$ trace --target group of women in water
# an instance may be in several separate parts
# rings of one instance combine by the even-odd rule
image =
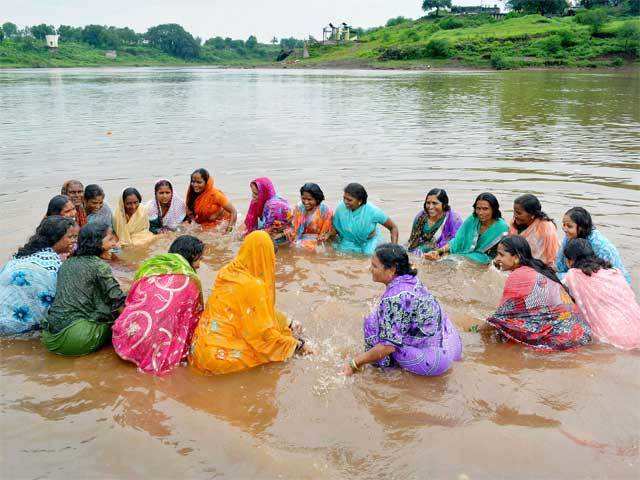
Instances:
[[[544,350],[565,350],[580,347],[595,339],[623,349],[640,348],[640,310],[630,285],[631,280],[617,250],[593,224],[590,214],[580,206],[569,209],[562,219],[563,243],[559,242],[555,222],[544,213],[537,197],[527,193],[514,200],[512,222],[504,221],[497,198],[489,192],[478,195],[467,218],[452,210],[445,190],[431,189],[414,220],[406,248],[398,244],[399,234],[396,222],[369,201],[363,185],[349,183],[335,212],[326,204],[322,189],[313,182],[300,187],[300,203],[292,208],[267,177],[250,181],[251,203],[242,225],[236,229],[238,210],[215,185],[207,169],[194,170],[184,201],[167,179],[156,182],[154,198],[145,205],[138,190],[130,186],[124,190],[113,213],[100,186],[69,180],[51,201],[35,233],[0,270],[0,335],[18,335],[40,329],[42,342],[50,352],[72,356],[89,354],[111,341],[117,354],[148,374],[165,374],[186,359],[199,372],[214,374],[230,373],[312,352],[300,326],[276,309],[275,266],[277,249],[288,246],[314,251],[330,243],[339,252],[371,256],[372,280],[386,285],[378,305],[364,320],[364,351],[345,362],[343,373],[349,376],[368,364],[384,367],[396,366],[419,375],[431,376],[445,373],[462,355],[462,339],[439,301],[420,280],[410,258],[432,261],[463,259],[483,265],[492,264],[509,273],[499,305],[484,324],[501,338]],[[219,271],[207,301],[197,272],[206,246],[192,235],[177,236],[166,253],[154,256],[140,264],[129,292],[123,292],[108,262],[121,248],[149,244],[159,234],[179,230],[187,222],[221,234],[236,230],[243,240],[237,256]],[[391,242],[382,244],[380,226],[389,230]]]

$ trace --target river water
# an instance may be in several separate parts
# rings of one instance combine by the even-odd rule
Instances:
[[[495,270],[445,263],[418,266],[424,283],[434,291],[463,332],[464,359],[441,378],[419,378],[402,372],[369,370],[348,380],[335,373],[345,357],[362,349],[361,321],[384,288],[371,282],[366,259],[283,250],[277,253],[278,307],[303,324],[319,354],[224,377],[203,377],[184,367],[161,379],[141,374],[107,348],[85,358],[60,358],[47,353],[36,339],[0,340],[1,469],[5,478],[416,478],[637,478],[640,473],[640,355],[596,344],[571,353],[540,354],[465,330],[492,312],[500,296],[505,277]],[[640,272],[640,82],[639,73],[311,71],[184,69],[0,70],[0,259],[3,263],[29,235],[62,182],[70,178],[103,185],[112,208],[124,186],[137,186],[149,200],[155,179],[167,176],[182,193],[194,168],[206,167],[241,212],[246,212],[251,178],[271,176],[281,193],[295,202],[299,186],[310,180],[323,185],[329,204],[336,205],[345,184],[354,180],[366,185],[371,199],[395,220],[405,241],[426,191],[433,187],[446,187],[455,209],[466,216],[474,197],[483,190],[496,193],[509,219],[514,198],[525,191],[539,196],[547,213],[558,221],[570,206],[586,206],[600,229],[617,245],[633,276],[637,295]],[[208,245],[201,274],[207,294],[217,271],[240,247],[237,239],[197,233]],[[127,252],[113,270],[126,287],[141,259],[166,250],[172,238],[158,238],[151,247]]]

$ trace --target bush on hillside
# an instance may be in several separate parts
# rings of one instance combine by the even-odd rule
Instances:
[[[568,30],[563,30],[558,33],[560,38],[562,47],[567,48],[573,47],[579,43],[578,38],[574,31]]]
[[[608,19],[608,14],[606,10],[602,8],[596,9],[584,10],[577,13],[575,17],[575,21],[580,24],[589,26],[593,36],[601,32],[602,28]]]
[[[452,54],[452,50],[450,42],[444,39],[433,39],[427,43],[425,51],[426,51],[428,57],[439,58],[449,58]]]
[[[386,23],[386,27],[391,27],[399,25],[406,22],[410,21],[411,20],[403,16],[399,16],[389,19]]]
[[[402,41],[411,42],[415,42],[419,40],[420,38],[418,34],[415,30],[406,30],[402,33],[401,38]]]
[[[508,58],[499,52],[495,52],[491,54],[490,62],[492,67],[498,70],[502,70],[509,69],[513,68],[513,64]]]
[[[464,22],[456,17],[451,16],[445,18],[439,22],[439,26],[441,29],[448,30],[460,28],[464,27]]]
[[[616,36],[623,42],[623,47],[625,52],[635,54],[637,57],[640,50],[640,27],[637,21],[630,20],[624,23],[622,27],[616,32]]]

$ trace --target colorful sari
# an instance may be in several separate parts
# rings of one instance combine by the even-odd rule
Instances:
[[[121,358],[133,362],[143,372],[159,375],[166,374],[187,357],[193,333],[203,306],[200,281],[195,271],[181,255],[168,253],[159,255],[143,262],[135,276],[133,284],[128,294],[124,309],[112,327],[114,349]]]
[[[150,222],[150,231],[155,234],[170,231],[175,231],[184,221],[187,215],[186,205],[183,199],[178,196],[173,192],[171,199],[171,203],[168,210],[164,216],[162,214],[162,208],[160,207],[156,198],[148,202],[147,209]],[[170,183],[168,180],[160,179],[155,183],[165,182]]]
[[[347,253],[357,253],[372,256],[381,237],[378,225],[386,223],[389,217],[380,209],[371,203],[367,203],[362,205],[354,211],[351,210],[341,201],[335,212],[333,219],[333,225],[339,236],[337,240],[334,244],[334,248],[339,251]]]
[[[235,259],[219,271],[211,294],[196,329],[189,359],[192,366],[202,372],[212,374],[224,374],[248,369],[266,363],[284,361],[292,356],[298,343],[288,326],[286,317],[275,309],[275,255],[273,243],[267,233],[259,231],[247,235]]]
[[[195,201],[193,207],[193,212],[190,212],[194,221],[199,224],[205,229],[213,229],[230,220],[231,216],[223,207],[229,203],[229,201],[225,194],[214,186],[213,178],[209,177],[203,191],[195,197]],[[195,195],[193,188],[190,184],[187,194],[188,200],[191,195]]]
[[[120,195],[118,208],[113,217],[113,225],[114,231],[123,247],[145,245],[154,239],[154,235],[150,230],[150,225],[149,216],[145,205],[140,204],[134,214],[127,220],[125,212],[124,201]]]
[[[589,276],[578,269],[570,269],[564,280],[584,317],[591,327],[594,337],[600,341],[625,350],[640,348],[640,307],[637,302],[633,291],[620,271],[614,268],[608,269],[603,268]]]
[[[412,231],[408,243],[408,250],[414,253],[426,253],[434,249],[439,248],[447,244],[450,240],[454,238],[458,230],[462,224],[462,220],[459,214],[451,210],[445,212],[444,216],[432,225],[429,225],[427,212],[423,210],[417,214],[413,222]]]
[[[247,234],[255,230],[265,230],[276,244],[281,244],[287,242],[285,231],[291,227],[291,210],[287,200],[277,195],[275,188],[271,180],[265,177],[261,177],[253,180],[251,183],[255,184],[258,190],[258,198],[251,201],[245,220],[245,226]]]
[[[364,334],[366,351],[380,344],[396,347],[394,353],[377,362],[376,366],[385,367],[397,366],[418,375],[429,376],[441,375],[449,369],[453,362],[462,359],[462,342],[458,332],[439,303],[416,276],[408,275],[395,277],[388,285],[376,310],[364,319]]]
[[[519,231],[514,221],[510,222],[509,235],[519,235],[525,238],[530,246],[533,258],[539,259],[549,266],[553,268],[559,249],[559,241],[557,235],[557,229],[553,222],[536,218],[525,230]]]
[[[291,243],[295,245],[311,251],[315,250],[318,244],[318,236],[332,231],[332,224],[333,214],[332,210],[323,203],[318,206],[309,214],[302,203],[298,204],[293,213],[293,228],[287,230],[287,237]]]
[[[591,246],[596,256],[607,261],[615,268],[621,272],[630,286],[632,277],[623,264],[621,257],[616,247],[598,230],[594,228],[591,233],[587,238],[587,240]],[[558,273],[558,277],[562,279],[569,269],[564,256],[564,251],[569,239],[565,237],[559,250],[556,260],[556,269]]]
[[[480,234],[480,229],[481,225],[480,220],[474,215],[470,215],[463,223],[457,232],[455,236],[449,243],[449,253],[455,255],[463,256],[474,262],[482,264],[488,264],[495,257],[497,250],[497,246],[500,241],[506,234],[508,230],[508,224],[501,218],[497,219],[486,231]]]
[[[0,336],[21,334],[39,328],[41,322],[46,316],[49,308],[55,298],[57,274],[62,262],[58,254],[53,249],[48,248],[27,256],[18,258],[14,257],[6,263],[0,271]]]
[[[497,329],[502,336],[535,348],[547,350],[565,350],[581,346],[590,342],[591,330],[570,297],[561,284],[553,281],[528,266],[522,266],[509,273],[497,311],[485,320]]]

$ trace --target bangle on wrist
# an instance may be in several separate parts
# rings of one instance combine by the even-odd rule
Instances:
[[[360,367],[357,364],[355,360],[355,358],[351,358],[349,364],[351,368],[354,373],[358,371],[360,371]]]

